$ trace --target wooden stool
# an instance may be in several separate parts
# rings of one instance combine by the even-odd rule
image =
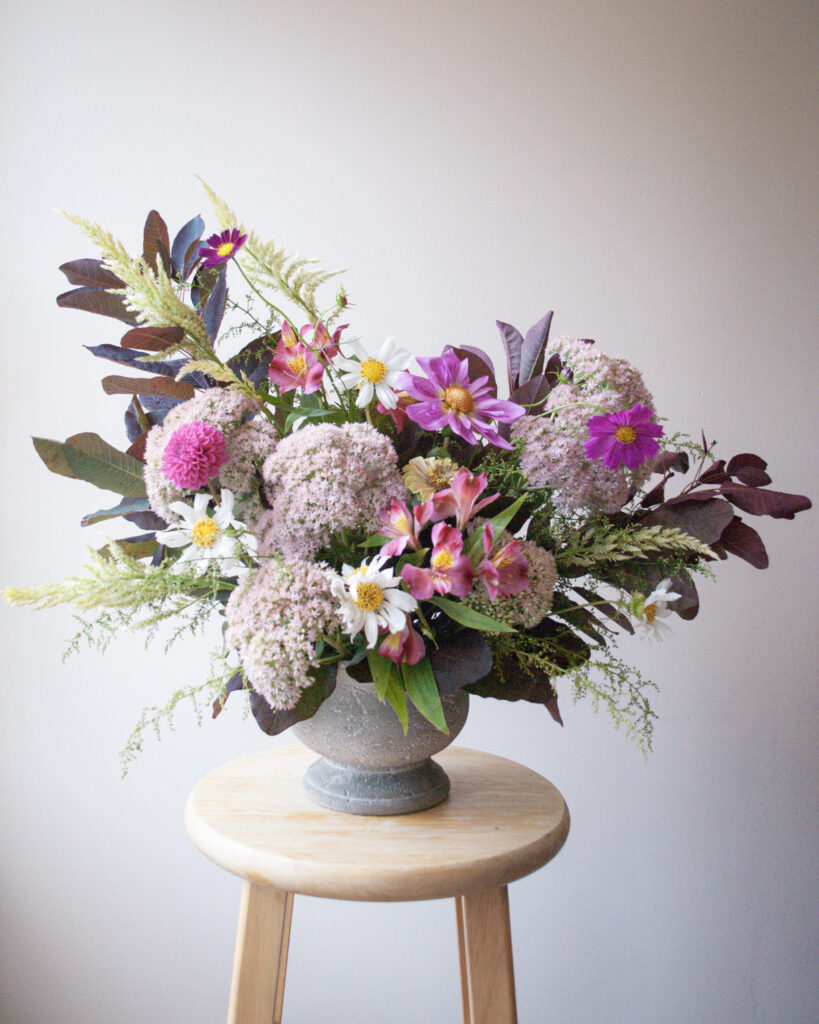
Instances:
[[[211,773],[197,784],[188,800],[185,817],[188,834],[200,850],[219,866],[245,879],[239,919],[228,1024],[280,1024],[294,893],[356,901],[408,901],[455,897],[465,1024],[517,1024],[507,884],[538,869],[559,852],[569,831],[569,813],[560,792],[542,776],[510,760],[456,746],[436,756],[451,778],[452,790],[448,801],[427,811],[392,817],[371,817],[342,814],[313,805],[302,792],[301,777],[316,755],[302,746],[272,749],[236,760]]]

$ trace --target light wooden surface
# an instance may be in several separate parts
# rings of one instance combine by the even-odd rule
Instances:
[[[241,899],[228,1018],[228,1024],[274,1024],[280,1024],[281,1019],[293,900],[292,894],[245,882]]]
[[[435,756],[452,779],[452,792],[447,802],[424,812],[385,818],[348,815],[320,808],[309,801],[301,789],[301,775],[317,756],[302,746],[271,749],[230,762],[201,779],[190,795],[185,814],[186,828],[195,845],[216,864],[260,887],[272,887],[282,892],[361,901],[406,901],[449,897],[500,888],[546,864],[561,848],[569,831],[569,814],[560,792],[542,776],[508,759],[454,746]],[[470,959],[470,902],[464,903],[466,955]],[[474,914],[483,913],[478,900]]]
[[[502,887],[455,897],[456,907],[464,1024],[517,1024],[511,930],[509,914],[508,888]]]

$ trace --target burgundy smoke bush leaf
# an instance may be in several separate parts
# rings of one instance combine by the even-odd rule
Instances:
[[[232,676],[227,685],[222,700],[216,699],[213,703],[213,707],[212,718],[216,718],[220,714],[224,707],[230,694],[235,691],[244,689],[245,685],[244,680],[243,673],[239,671]]]
[[[744,522],[736,515],[721,536],[721,544],[725,550],[745,560],[758,569],[767,568],[769,562],[766,550],[758,533]]]
[[[558,354],[554,353],[546,363],[544,373],[547,381],[552,388],[556,386],[560,374],[563,367],[562,360]]]
[[[641,507],[649,508],[662,503],[664,499],[664,491],[665,487],[664,482],[661,481],[643,497],[640,503]]]
[[[699,479],[702,484],[719,484],[724,482],[728,482],[731,478],[729,474],[725,472],[725,460],[719,460],[713,463],[705,471],[701,473]]]
[[[126,308],[124,297],[101,288],[82,287],[59,295],[56,300],[58,306],[62,308],[82,310],[117,319],[131,325],[136,324],[135,315]]]
[[[760,457],[751,453],[741,453],[734,456],[730,459],[726,468],[729,475],[735,475],[739,469],[749,467],[761,470],[763,471],[767,469],[767,463]]]
[[[461,345],[460,347],[465,353],[469,353],[475,356],[486,364],[487,370],[485,371],[492,381],[496,380],[496,376],[493,362],[489,354],[479,347],[468,345]]]
[[[113,289],[126,287],[124,283],[120,278],[104,267],[101,260],[88,258],[71,261],[61,265],[59,269],[72,285],[96,288]]]
[[[682,595],[678,599],[667,606],[681,618],[688,621],[695,618],[699,610],[699,599],[695,584],[692,580],[675,575],[671,579],[671,590]]]
[[[137,349],[147,352],[161,352],[167,348],[180,343],[184,337],[184,331],[178,327],[156,327],[148,326],[131,329],[123,336],[120,343],[122,348]]]
[[[172,244],[171,257],[175,274],[182,280],[186,278],[198,255],[199,243],[206,226],[201,216],[197,215],[185,224],[176,235]]]
[[[677,472],[684,473],[688,471],[689,467],[689,458],[687,453],[683,451],[677,452],[667,451],[659,454],[654,460],[652,467],[652,472],[656,474],[664,474],[668,472]]]
[[[485,676],[491,671],[493,659],[491,649],[481,633],[472,629],[463,629],[440,643],[439,648],[429,651],[429,660],[441,695],[453,694],[465,686]]]
[[[525,407],[528,415],[536,415],[541,412],[551,388],[545,374],[539,374],[525,382],[510,395],[510,400]]]
[[[793,519],[796,513],[812,508],[812,502],[806,496],[751,487],[740,484],[730,484],[722,486],[722,491],[727,499],[742,510],[754,515],[768,515],[774,518]]]
[[[753,466],[745,466],[737,469],[734,474],[735,478],[743,484],[753,487],[762,487],[766,486],[772,482],[771,477],[763,470]]]
[[[214,342],[217,338],[225,310],[227,297],[226,274],[226,269],[223,265],[202,310],[202,319],[205,324],[209,339]]]
[[[719,488],[711,488],[703,490],[696,490],[684,493],[668,499],[665,503],[668,507],[678,504],[682,504],[691,501],[698,501],[703,502],[720,496],[722,492]]]
[[[145,464],[145,450],[148,433],[147,431],[138,436],[126,451],[126,454]]]
[[[719,540],[725,527],[730,523],[734,515],[732,507],[728,502],[718,499],[705,500],[683,501],[671,507],[666,504],[648,515],[642,521],[643,525],[659,525],[678,528],[706,544],[710,544]]]
[[[543,369],[545,347],[547,343],[553,312],[549,311],[535,324],[527,331],[521,350],[519,377],[519,383],[523,384],[533,377],[541,373]]]
[[[507,356],[509,389],[510,393],[516,389],[519,379],[521,360],[521,351],[523,344],[523,338],[518,330],[511,325],[500,321],[496,321]]]
[[[170,275],[171,269],[170,243],[167,225],[157,210],[150,210],[145,223],[143,237],[143,258],[154,270],[158,270],[160,260],[165,273]]]
[[[133,378],[111,375],[102,379],[102,386],[105,393],[109,395],[125,394],[136,395],[157,395],[185,401],[195,396],[195,391],[191,384],[181,381],[177,381],[166,376],[160,376],[145,378]]]

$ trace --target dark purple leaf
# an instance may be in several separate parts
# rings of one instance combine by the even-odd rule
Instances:
[[[147,438],[147,431],[137,437],[127,449],[126,454],[145,464],[145,453]]]
[[[674,575],[671,579],[671,591],[681,594],[680,599],[669,603],[668,607],[681,618],[687,621],[693,620],[699,612],[699,598],[694,582],[688,578]]]
[[[641,507],[648,508],[662,503],[664,499],[664,493],[665,485],[662,481],[651,490],[644,496],[640,503]]]
[[[144,352],[160,352],[181,342],[184,337],[184,331],[178,327],[155,327],[147,326],[133,329],[127,332],[121,340],[120,344],[122,348],[138,349]]]
[[[131,325],[136,323],[134,314],[125,307],[124,297],[101,288],[82,287],[59,295],[56,301],[59,307],[64,308],[76,309],[114,318]]]
[[[157,210],[151,210],[145,222],[143,238],[143,258],[154,270],[158,270],[158,259],[161,263],[167,275],[171,273],[170,243],[167,225]]]
[[[180,229],[173,242],[171,252],[171,257],[175,273],[181,280],[185,279],[198,252],[199,242],[206,227],[201,216],[197,215],[189,221]]]
[[[213,703],[213,707],[212,718],[215,718],[221,713],[228,698],[231,693],[245,688],[245,683],[243,673],[239,670],[230,679],[225,689],[222,699],[216,699]]]
[[[771,478],[765,471],[753,466],[744,466],[738,468],[734,474],[735,478],[745,485],[753,487],[762,487],[766,486],[772,482]]]
[[[540,374],[529,379],[513,392],[510,396],[511,401],[525,407],[529,415],[538,415],[542,410],[551,388],[545,374]]]
[[[730,480],[730,475],[725,472],[725,460],[718,460],[710,465],[705,471],[700,474],[699,479],[701,484],[716,485]]]
[[[171,409],[180,404],[179,400],[156,396],[146,396],[140,398],[143,409],[150,415],[151,420],[160,425],[164,422],[165,417]]]
[[[720,496],[721,492],[720,488],[710,488],[702,490],[695,490],[683,493],[667,500],[664,504],[669,507],[679,504],[698,501],[704,502]]]
[[[167,408],[158,411],[151,411],[146,407],[148,400],[147,396],[137,405],[136,399],[132,399],[126,410],[124,418],[126,431],[129,442],[133,443],[145,432],[155,425],[160,424],[164,419],[165,414],[178,402],[168,401]]]
[[[613,605],[608,602],[601,601],[600,597],[595,592],[579,586],[575,585],[571,588],[586,601],[594,604],[594,610],[601,614],[605,615],[613,621],[625,631],[632,634],[634,633],[634,629],[629,619]]]
[[[475,356],[486,364],[487,370],[483,371],[489,376],[491,380],[495,380],[496,376],[493,362],[489,354],[480,348],[468,345],[460,345],[460,349]]]
[[[127,521],[146,531],[161,531],[167,529],[168,525],[164,519],[150,511],[139,511],[132,514],[126,514],[122,517]]]
[[[521,353],[523,338],[519,331],[511,325],[500,321],[496,321],[503,342],[507,357],[509,391],[512,393],[518,385],[520,369]]]
[[[486,355],[478,355],[475,350],[471,350],[465,347],[456,347],[448,345],[444,351],[452,351],[459,360],[467,360],[468,367],[467,371],[470,380],[474,381],[482,377],[487,377],[492,396],[497,398],[497,385],[491,363]]]
[[[175,379],[186,360],[180,359],[165,361],[141,361],[141,357],[147,354],[131,348],[124,349],[117,346],[107,345],[84,346],[95,356],[128,366],[133,369]],[[205,389],[209,387],[209,379],[203,374],[197,371],[184,377],[183,380],[196,388]]]
[[[774,518],[783,518],[792,519],[796,513],[812,508],[812,502],[806,496],[750,487],[739,484],[727,484],[722,486],[722,492],[726,498],[740,509],[754,515],[768,515]]]
[[[97,512],[86,514],[81,521],[81,526],[84,527],[95,524],[102,521],[132,513],[150,510],[147,497],[132,499],[125,499],[116,506],[108,509],[98,510]]]
[[[270,363],[272,359],[273,351],[280,337],[280,331],[270,335],[264,335],[248,343],[235,355],[227,361],[228,367],[238,374],[243,373],[257,385],[267,377]]]
[[[223,265],[212,288],[202,311],[202,319],[205,324],[209,339],[212,343],[216,340],[224,315],[227,297],[226,274],[226,269]]]
[[[689,458],[687,453],[683,451],[678,452],[666,451],[657,456],[654,461],[652,467],[652,472],[656,474],[664,474],[671,471],[684,473],[688,471],[689,467]]]
[[[71,261],[60,266],[59,270],[64,273],[70,284],[77,286],[108,289],[125,287],[124,283],[120,278],[104,267],[101,260],[88,258]]]
[[[251,711],[260,729],[268,735],[277,735],[296,723],[312,717],[321,705],[332,693],[335,687],[337,664],[323,666],[310,672],[315,682],[302,692],[300,699],[294,708],[282,711],[272,709],[262,696],[252,689],[249,694]]]
[[[742,558],[758,569],[768,568],[769,561],[765,547],[758,533],[742,521],[739,516],[735,516],[732,521],[723,532],[720,541],[723,548],[728,552]]]
[[[441,695],[453,694],[466,685],[486,676],[492,668],[492,653],[487,642],[480,632],[470,629],[463,629],[441,642],[438,648],[428,650],[430,663]]]
[[[521,350],[519,377],[519,384],[523,384],[531,378],[541,373],[543,369],[545,348],[547,343],[553,312],[550,311],[528,330],[523,342]]]
[[[729,461],[726,470],[730,476],[736,475],[738,470],[749,467],[763,471],[767,469],[767,463],[760,457],[752,453],[741,453],[732,457]]]
[[[546,363],[544,371],[546,379],[552,388],[556,386],[559,377],[563,368],[563,363],[558,353],[553,353]]]
[[[719,541],[723,531],[734,515],[731,505],[726,501],[716,498],[705,501],[684,501],[669,507],[668,503],[652,512],[642,520],[642,525],[661,525],[673,528],[677,528],[707,544]]]

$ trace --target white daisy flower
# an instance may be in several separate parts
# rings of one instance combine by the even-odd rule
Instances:
[[[360,408],[366,408],[375,396],[387,411],[396,408],[398,401],[394,386],[400,373],[408,367],[411,357],[409,353],[395,346],[391,338],[387,338],[381,345],[376,356],[372,356],[356,341],[349,342],[357,359],[339,357],[335,364],[342,372],[341,381],[347,389],[358,388],[359,393],[355,404]]]
[[[394,576],[392,568],[381,569],[388,556],[378,555],[368,564],[366,560],[357,568],[347,565],[343,566],[341,577],[337,577],[331,584],[331,591],[341,604],[341,615],[345,631],[352,637],[363,631],[369,648],[373,648],[378,641],[379,629],[385,629],[391,633],[403,631],[407,614],[417,608],[417,601],[409,593],[400,589],[401,579]]]
[[[670,616],[671,612],[667,604],[680,598],[680,594],[669,590],[671,583],[670,579],[664,579],[645,599],[639,598],[634,604],[634,615],[643,631],[651,639],[662,640],[664,635],[670,634],[671,630],[662,620]]]
[[[180,501],[171,503],[170,508],[181,517],[182,522],[164,531],[157,532],[156,537],[159,543],[171,548],[186,548],[170,570],[175,574],[190,571],[201,576],[213,562],[223,576],[241,576],[247,572],[247,566],[236,556],[245,553],[254,556],[257,552],[257,538],[246,530],[245,526],[233,518],[234,494],[225,487],[221,492],[221,504],[215,506],[213,517],[206,514],[212,496],[204,493],[196,494],[192,506]]]

